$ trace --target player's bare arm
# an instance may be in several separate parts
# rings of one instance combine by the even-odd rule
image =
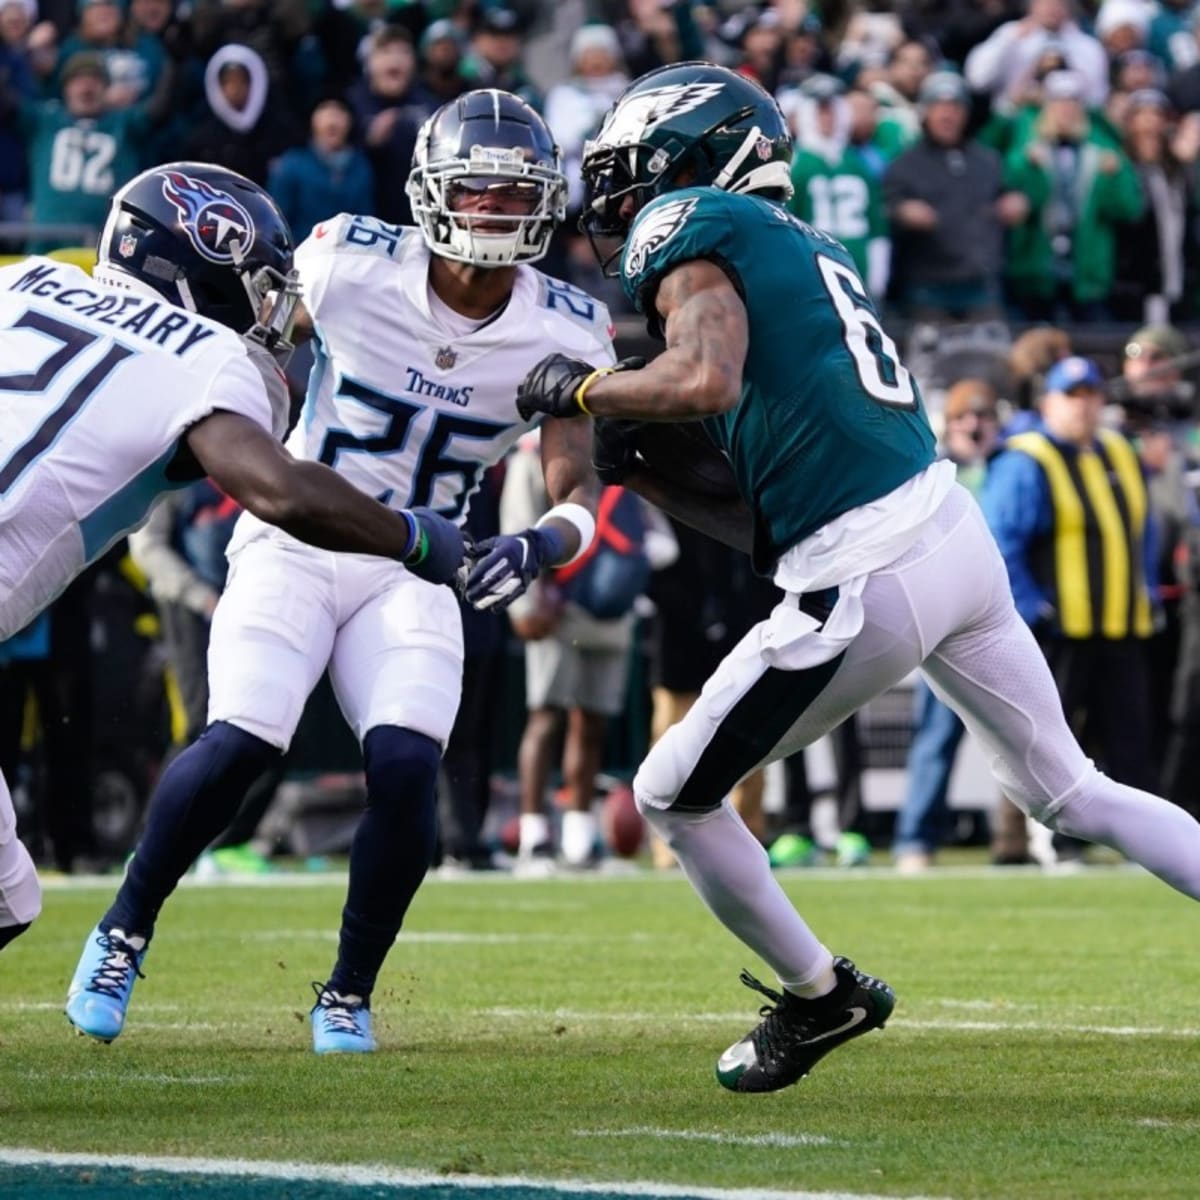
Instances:
[[[193,425],[186,435],[187,446],[202,468],[221,489],[254,515],[309,544],[328,550],[379,555],[405,561],[415,573],[433,582],[449,582],[463,559],[463,542],[457,527],[426,509],[407,514],[395,512],[363,493],[325,465],[294,458],[284,446],[246,416],[219,410]]]
[[[547,494],[552,505],[573,504],[581,506],[594,516],[598,501],[599,483],[591,465],[591,427],[589,422],[555,420],[545,421],[541,428],[541,459]],[[567,520],[553,516],[545,523],[561,533],[563,541],[563,561],[574,557],[582,547],[580,530]]]
[[[621,417],[646,421],[686,421],[712,416],[732,409],[740,399],[744,364],[748,350],[748,324],[745,306],[725,271],[709,260],[699,259],[681,263],[663,276],[655,303],[663,324],[667,349],[647,366],[632,370],[628,360],[616,369],[594,370],[588,363],[554,354],[538,364],[523,382],[518,394],[518,409],[526,419],[536,411],[563,418],[584,414]]]

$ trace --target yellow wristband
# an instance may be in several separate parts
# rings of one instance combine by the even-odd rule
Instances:
[[[586,391],[597,379],[614,372],[614,367],[605,367],[594,370],[580,383],[574,395],[575,402],[581,411],[588,416],[593,415],[586,405],[584,399]]]

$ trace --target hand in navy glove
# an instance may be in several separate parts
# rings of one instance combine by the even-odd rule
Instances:
[[[547,528],[530,528],[517,535],[504,535],[484,540],[471,548],[470,553],[476,560],[468,575],[463,589],[465,597],[476,609],[501,611],[525,592],[542,567],[560,561],[565,555],[565,549],[560,533]]]
[[[412,574],[433,584],[443,584],[451,582],[463,561],[466,549],[463,533],[454,523],[428,508],[419,507],[403,511],[414,529],[411,547],[402,560]]]
[[[592,463],[595,472],[600,481],[608,485],[620,485],[636,463],[637,453],[632,436],[642,426],[642,422],[620,419],[599,417],[594,419],[593,428]]]
[[[529,371],[518,387],[516,405],[521,418],[528,421],[536,412],[563,419],[587,415],[587,409],[580,402],[579,391],[581,386],[592,377],[628,370],[640,369],[645,366],[645,359],[637,356],[623,359],[613,367],[596,368],[587,362],[558,353],[554,353],[545,357]]]

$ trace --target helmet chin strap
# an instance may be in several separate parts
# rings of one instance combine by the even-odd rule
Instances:
[[[732,156],[714,180],[712,186],[724,190],[738,169],[749,155],[762,135],[760,126],[755,125],[751,129],[736,152]]]

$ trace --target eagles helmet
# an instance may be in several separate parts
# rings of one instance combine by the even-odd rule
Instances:
[[[668,65],[643,75],[623,92],[606,116],[597,136],[585,144],[581,166],[586,194],[580,224],[606,268],[619,254],[603,255],[595,243],[597,238],[625,238],[633,215],[654,197],[684,186],[710,186],[734,193],[754,193],[783,202],[793,194],[790,176],[792,137],[775,99],[753,81],[729,69],[702,61]],[[632,214],[624,217],[621,212],[627,198],[633,198]]]
[[[567,185],[557,145],[543,119],[526,103],[509,93],[491,88],[468,92],[438,109],[420,129],[406,190],[416,222],[433,254],[487,268],[538,261],[546,254],[553,231],[565,218]],[[494,212],[459,212],[457,207],[466,193],[482,194],[492,188],[510,200],[524,199],[526,211],[518,214]]]
[[[290,349],[291,329],[300,292],[293,266],[293,240],[286,219],[266,191],[247,178],[231,170],[200,162],[176,162],[146,170],[116,192],[99,242],[95,278],[118,288],[147,288],[184,309],[215,320],[273,351]]]

